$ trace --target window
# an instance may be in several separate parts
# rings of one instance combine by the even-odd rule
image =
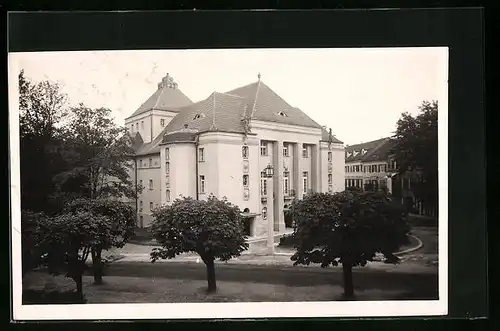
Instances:
[[[242,149],[242,157],[245,159],[249,158],[248,157],[248,146],[243,146]]]
[[[286,172],[284,173],[283,186],[283,190],[284,196],[288,196],[289,194],[289,181],[288,172]]]
[[[331,162],[332,160],[332,152],[328,152],[328,161]]]
[[[268,155],[267,150],[267,142],[263,141],[261,141],[260,146],[260,150],[261,156],[266,156]]]
[[[282,111],[281,111],[277,114],[284,117],[287,117],[286,113]]]
[[[204,148],[199,148],[198,152],[199,162],[204,162]]]
[[[139,125],[140,124],[136,123],[136,131],[140,130],[139,129]]]
[[[243,175],[243,185],[244,187],[248,187],[249,185],[249,175]]]
[[[166,161],[169,161],[170,156],[169,149],[170,148],[165,148],[165,157]]]
[[[380,187],[383,188],[387,188],[387,180],[383,179],[381,180],[380,181]]]
[[[149,167],[152,167],[152,158],[149,158]]]
[[[348,181],[349,180],[345,179],[345,187],[348,187]]]
[[[204,192],[205,194],[205,177],[204,175],[200,175],[199,178],[199,193],[203,194]]]
[[[267,207],[264,207],[262,210],[262,217],[263,219],[267,219]]]
[[[152,211],[154,207],[153,206],[153,202],[150,202],[149,205],[150,211]]]
[[[151,178],[149,181],[149,190],[153,190],[153,181]]]
[[[140,187],[144,186],[143,185],[143,180],[140,180],[139,183]]]
[[[202,114],[196,114],[193,119],[194,120],[200,119],[202,116]]]
[[[308,158],[308,152],[307,145],[303,144],[302,150],[302,154],[303,158]]]
[[[261,178],[261,196],[267,196],[267,179],[265,178]]]
[[[143,217],[141,214],[140,219],[140,226],[143,227]]]
[[[348,166],[345,166],[345,172],[349,172]]]
[[[303,193],[307,193],[308,185],[308,172],[303,172]]]
[[[143,210],[143,201],[140,201],[139,208],[139,212],[142,212]]]
[[[141,121],[141,129],[144,129],[144,121]]]
[[[387,172],[387,164],[384,164],[383,167],[383,172]]]
[[[132,123],[131,128],[131,132],[134,132],[134,126]]]
[[[142,159],[140,159],[139,162],[139,168],[142,168]]]
[[[328,174],[328,185],[332,185],[333,180],[332,175],[333,174]]]
[[[167,189],[166,192],[166,201],[169,202],[170,202],[170,190]]]
[[[160,123],[161,127],[164,127],[165,125],[165,119],[160,119]]]
[[[285,143],[284,145],[283,143],[283,156],[285,157],[289,157],[289,145]]]
[[[170,173],[170,166],[169,162],[166,162],[165,165],[165,173],[168,174]]]

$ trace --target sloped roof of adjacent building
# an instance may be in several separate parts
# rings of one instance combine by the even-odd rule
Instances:
[[[393,144],[392,139],[388,137],[364,143],[348,146],[346,147],[345,162],[364,162],[379,161],[383,161],[387,160],[390,154]]]
[[[172,77],[167,74],[158,85],[158,89],[130,116],[127,119],[141,114],[151,110],[164,110],[177,111],[181,108],[189,105],[193,103],[178,87],[176,83],[174,82]]]

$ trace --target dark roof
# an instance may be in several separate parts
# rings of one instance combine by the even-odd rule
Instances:
[[[322,130],[322,136],[321,141],[328,142],[330,141],[330,135],[328,131],[323,127]],[[338,143],[343,144],[343,142],[338,139],[333,135],[332,134],[331,141],[333,143]]]
[[[387,160],[389,156],[392,146],[392,142],[391,138],[383,138],[377,140],[359,144],[348,146],[346,148],[346,155],[345,162],[351,162],[358,161],[365,162]]]
[[[239,96],[245,99],[245,103],[247,107],[246,115],[251,115],[252,119],[295,125],[310,127],[320,128],[322,127],[299,109],[290,105],[277,94],[261,81],[260,81],[226,92],[226,94]],[[280,115],[282,112],[285,116]]]
[[[217,92],[213,92],[208,98],[181,109],[179,113],[172,119],[166,127],[166,132],[172,132],[182,130],[187,123],[189,129],[199,130],[199,132],[216,131],[234,132],[239,133],[244,133],[244,128],[242,120],[245,112],[245,100],[240,97]]]
[[[163,110],[178,111],[178,109],[189,105],[193,103],[182,91],[178,89],[176,83],[168,84],[166,82],[173,82],[168,74],[163,79],[163,81],[158,84],[158,88],[136,111],[130,116],[127,119],[154,109],[155,110]]]
[[[144,143],[142,137],[138,131],[132,138],[133,142],[132,143],[132,147],[135,152],[137,152]]]
[[[196,142],[197,131],[193,130],[186,129],[186,130],[169,133],[164,135],[161,144],[163,144],[175,142]]]

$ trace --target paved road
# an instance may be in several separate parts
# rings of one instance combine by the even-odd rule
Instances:
[[[317,268],[246,265],[239,265],[221,264],[216,266],[216,276],[218,280],[233,281],[258,282],[272,284],[281,284],[291,286],[308,286],[312,284],[342,284],[342,275],[341,268],[333,268],[325,269]],[[411,289],[415,299],[421,298],[435,298],[437,294],[438,280],[437,274],[428,273],[424,274],[414,274],[383,271],[363,268],[354,270],[354,281],[356,289],[368,289],[375,288],[379,289],[400,288]],[[163,263],[133,262],[112,263],[106,270],[106,275],[113,276],[120,276],[158,278],[206,280],[206,269],[204,264],[186,263],[179,262]]]

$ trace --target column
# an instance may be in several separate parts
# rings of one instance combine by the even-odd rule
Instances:
[[[297,143],[293,146],[295,146],[294,155],[294,165],[296,164],[297,167],[296,172],[296,180],[295,184],[296,192],[296,199],[302,199],[304,194],[303,193],[303,183],[302,179],[303,165],[304,160],[302,156],[302,145],[301,143]]]
[[[274,218],[275,220],[274,213],[274,198],[273,200],[274,192],[274,178],[269,178],[265,181],[267,181],[267,200],[266,204],[267,212],[267,231],[266,229],[267,237],[267,246],[268,254],[274,255]]]
[[[281,232],[285,230],[284,215],[284,203],[283,180],[283,173],[284,169],[283,160],[283,141],[275,141],[273,144],[273,154],[274,176],[273,180],[274,204],[274,231],[278,231]]]
[[[315,192],[321,192],[321,183],[320,162],[320,156],[318,143],[317,144],[311,145],[311,189]]]

